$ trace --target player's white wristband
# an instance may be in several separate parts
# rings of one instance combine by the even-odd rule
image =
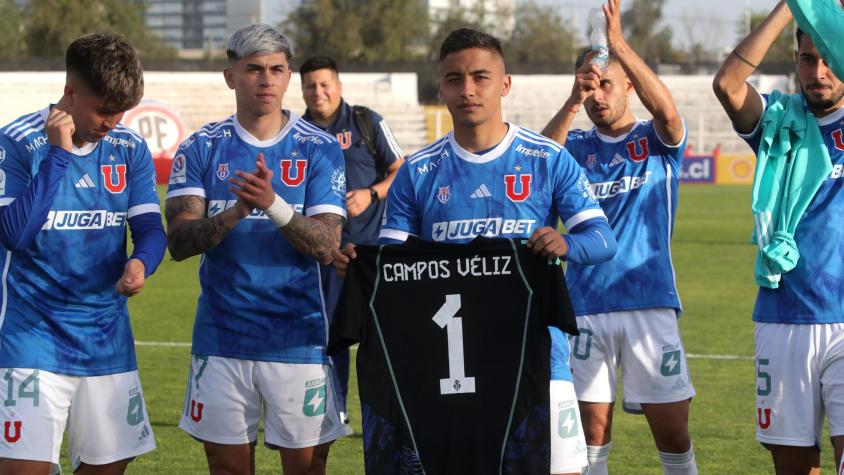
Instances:
[[[281,228],[287,225],[294,215],[294,210],[284,199],[277,194],[275,194],[275,198],[272,204],[265,211],[266,216],[278,227]]]

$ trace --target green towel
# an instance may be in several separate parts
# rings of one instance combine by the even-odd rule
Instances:
[[[785,95],[775,90],[768,98],[768,106],[761,120],[761,136],[752,191],[752,208],[755,224],[755,237],[759,248],[755,268],[755,277],[758,285],[769,288],[778,288],[781,274],[789,271],[796,266],[799,256],[794,234],[800,219],[821,185],[829,176],[832,169],[831,160],[815,117],[807,108],[801,95]]]
[[[840,0],[787,0],[788,5],[799,27],[809,35],[826,62],[838,78],[844,80],[844,6]]]

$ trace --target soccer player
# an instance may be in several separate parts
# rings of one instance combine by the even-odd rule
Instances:
[[[122,39],[108,34],[91,34],[73,41],[66,51],[66,82],[61,100],[0,128],[0,235],[3,261],[0,366],[7,388],[0,415],[4,424],[0,447],[0,474],[47,474],[58,468],[63,433],[67,427],[69,458],[76,474],[122,474],[132,459],[156,448],[140,385],[126,299],[139,293],[162,259],[166,245],[151,156],[143,137],[119,124],[125,111],[137,105],[143,94],[143,70],[136,51]],[[126,254],[127,222],[135,245],[131,257]]]
[[[352,106],[342,99],[342,88],[336,64],[330,57],[317,56],[305,60],[299,68],[303,95],[307,108],[304,119],[331,135],[336,137],[343,151],[347,187],[346,200],[348,219],[342,231],[341,243],[373,244],[377,242],[381,223],[384,213],[387,191],[404,159],[404,154],[388,125],[380,115],[370,109],[359,106]],[[350,363],[348,348],[333,355],[333,368],[337,371],[339,390],[337,394],[343,422],[348,427],[348,417],[346,409]],[[323,266],[322,271],[322,283],[327,313],[331,320],[337,304],[343,280],[337,276],[333,266]]]
[[[584,170],[618,240],[618,254],[612,261],[593,266],[570,262],[566,275],[581,334],[572,340],[572,369],[589,451],[590,475],[605,475],[611,444],[612,413],[617,391],[618,371],[622,372],[625,402],[645,412],[665,474],[697,474],[696,462],[688,430],[689,401],[694,395],[677,323],[681,308],[669,248],[677,202],[678,177],[686,141],[686,130],[669,91],[622,37],[620,0],[610,0],[602,7],[606,18],[610,59],[605,71],[588,62],[586,53],[579,58],[573,92],[542,133],[565,145]],[[629,96],[635,92],[654,119],[638,121],[629,109]],[[582,107],[595,127],[588,131],[569,131],[569,126]]]
[[[844,229],[840,221],[844,208],[844,188],[842,182],[844,163],[844,83],[833,74],[807,34],[798,30],[796,36],[795,69],[803,104],[814,116],[831,159],[833,170],[830,177],[823,182],[806,209],[794,233],[799,258],[794,269],[782,274],[778,289],[760,287],[754,308],[757,412],[757,439],[771,452],[776,473],[818,473],[824,413],[828,416],[830,432],[837,467],[841,467],[844,444],[844,361],[840,357],[844,348],[844,312],[841,283],[844,279],[840,256],[844,253]],[[782,31],[791,23],[792,15],[785,1],[781,1],[763,22],[738,45],[724,62],[714,81],[714,90],[737,131],[755,151],[759,150],[762,133],[762,118],[768,109],[768,96],[760,94],[746,82]]]
[[[438,66],[439,92],[453,119],[454,131],[409,157],[399,172],[388,195],[386,221],[380,233],[382,243],[401,243],[411,236],[438,242],[467,243],[477,236],[526,238],[535,253],[590,265],[611,259],[615,252],[615,240],[603,212],[592,194],[588,180],[565,149],[536,133],[502,120],[501,99],[510,91],[511,77],[507,74],[499,41],[488,34],[465,28],[452,31],[441,45]],[[579,473],[586,461],[582,431],[568,431],[566,439],[559,436],[558,425],[559,408],[575,398],[568,365],[569,351],[568,342],[559,329],[551,328],[552,341],[551,424],[551,473]],[[562,236],[554,226],[559,216],[569,233]],[[337,256],[337,266],[342,275],[347,259]],[[354,258],[354,249],[347,245],[344,251]]]
[[[236,114],[220,122],[207,124],[182,143],[174,160],[166,203],[169,251],[177,261],[202,253],[199,279],[202,291],[196,313],[190,370],[181,428],[203,443],[211,473],[248,474],[254,472],[254,452],[260,416],[264,414],[265,446],[279,450],[284,474],[324,474],[330,443],[343,434],[326,352],[327,320],[320,293],[319,263],[330,264],[332,251],[337,249],[345,215],[345,183],[342,153],[335,139],[281,106],[291,75],[292,50],[288,39],[269,25],[249,25],[232,34],[227,47],[228,66],[223,73],[228,86],[236,92]]]

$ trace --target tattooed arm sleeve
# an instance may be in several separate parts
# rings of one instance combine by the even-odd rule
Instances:
[[[316,214],[311,217],[307,217],[301,214],[295,213],[289,223],[280,230],[294,248],[300,252],[313,257],[326,266],[331,263],[332,250],[339,248],[341,231],[344,223],[343,216],[331,213]]]
[[[209,218],[205,217],[206,211],[205,199],[199,196],[183,195],[166,199],[165,214],[168,227],[167,232],[168,249],[174,260],[180,261],[192,256],[200,254],[216,246],[235,225],[250,212],[239,200],[237,205]]]

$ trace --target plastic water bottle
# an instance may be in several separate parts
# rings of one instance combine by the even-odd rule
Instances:
[[[607,67],[609,59],[609,53],[606,29],[606,19],[601,9],[594,8],[589,11],[589,22],[592,29],[590,36],[591,48],[595,53],[592,57],[590,63],[595,64],[604,72]]]

